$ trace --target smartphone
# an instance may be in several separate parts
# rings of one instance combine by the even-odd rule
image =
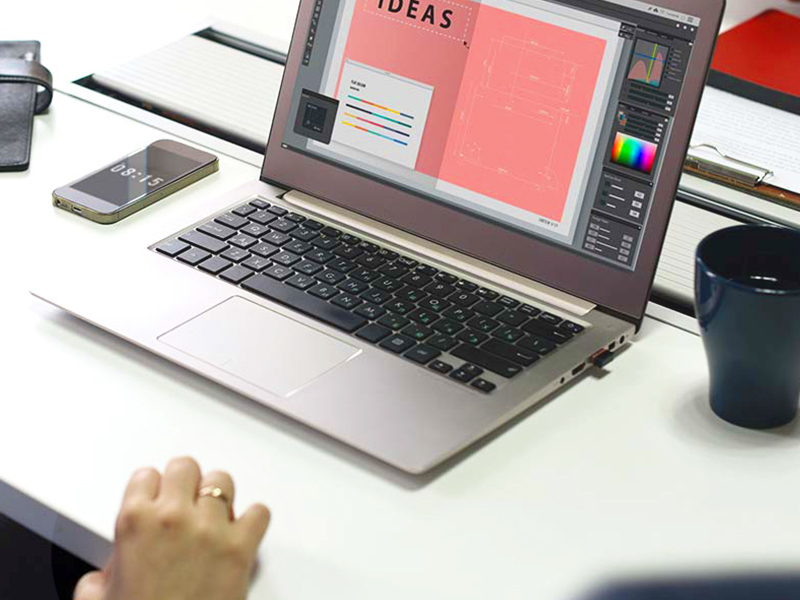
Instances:
[[[173,140],[159,140],[143,149],[139,150],[53,192],[53,205],[101,224],[115,223],[218,170],[218,157]]]

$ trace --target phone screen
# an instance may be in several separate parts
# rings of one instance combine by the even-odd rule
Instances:
[[[194,170],[202,164],[190,158],[176,154],[155,146],[149,147],[122,160],[76,183],[72,187],[77,190],[104,200],[116,206],[124,206],[158,190]]]

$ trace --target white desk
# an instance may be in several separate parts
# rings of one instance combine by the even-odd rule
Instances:
[[[194,454],[205,468],[231,469],[239,486],[237,507],[262,499],[273,508],[274,520],[261,554],[264,564],[250,597],[258,600],[339,598],[371,600],[525,598],[567,600],[602,579],[630,573],[800,565],[800,513],[797,509],[800,433],[794,426],[777,433],[747,432],[716,421],[705,404],[705,358],[698,338],[649,319],[638,343],[612,364],[608,376],[588,378],[430,481],[411,480],[307,429],[31,299],[26,280],[38,261],[68,260],[70,244],[96,242],[99,249],[108,235],[124,235],[155,220],[187,222],[219,193],[257,175],[257,169],[223,158],[219,175],[122,223],[117,229],[102,228],[50,208],[50,190],[104,161],[161,136],[158,131],[59,94],[50,115],[37,118],[32,167],[26,174],[0,174],[0,201],[5,207],[3,282],[0,298],[0,376],[0,477],[102,535],[110,537],[121,493],[132,469],[147,464],[162,466],[172,455]]]

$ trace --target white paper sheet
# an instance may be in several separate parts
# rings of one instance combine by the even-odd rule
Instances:
[[[711,144],[717,147],[721,152],[734,158],[772,170],[774,174],[765,182],[778,187],[800,193],[800,116],[752,101],[718,89],[706,87],[692,139],[692,145]]]

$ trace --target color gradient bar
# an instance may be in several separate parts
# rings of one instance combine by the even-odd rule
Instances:
[[[341,123],[354,128],[377,136],[396,143],[400,144],[404,146],[408,146],[408,143],[390,137],[370,130],[365,128],[346,121],[342,121]]]
[[[409,134],[387,126],[358,116],[350,113],[344,112],[345,116],[382,128],[392,132],[406,137],[410,137]]]
[[[654,165],[658,146],[653,143],[621,133],[617,133],[612,153],[612,162],[619,165],[633,169],[646,174],[651,174]]]
[[[414,117],[405,113],[374,103],[370,102],[358,97],[351,95],[347,96],[352,99],[374,107],[405,117],[410,119],[414,119]]]
[[[376,113],[356,106],[348,103],[346,103],[346,106],[355,110],[389,121],[408,128],[412,127],[411,125],[402,122]]]

